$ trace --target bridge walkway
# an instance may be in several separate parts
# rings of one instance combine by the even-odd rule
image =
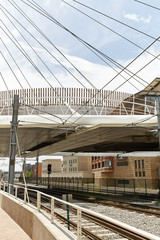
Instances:
[[[22,229],[2,208],[0,208],[0,239],[3,240],[19,240],[17,239],[24,240],[31,240],[31,239]]]

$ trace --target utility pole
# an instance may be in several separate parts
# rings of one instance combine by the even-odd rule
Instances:
[[[9,174],[8,183],[10,184],[14,184],[15,170],[15,165],[16,147],[17,142],[16,135],[18,127],[18,117],[19,99],[19,95],[14,95],[13,105],[12,116],[11,126],[10,133],[10,145],[9,162]],[[10,189],[11,193],[12,195],[13,193],[13,187],[12,185]]]
[[[157,113],[158,127],[158,131],[159,145],[159,149],[160,147],[160,99],[159,95],[156,99],[156,109]]]

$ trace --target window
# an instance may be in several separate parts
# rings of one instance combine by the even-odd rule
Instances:
[[[145,172],[143,170],[143,177],[145,177]]]
[[[97,164],[95,164],[95,168],[97,168]]]
[[[101,168],[101,163],[98,163],[98,168]]]
[[[136,171],[135,174],[136,178],[138,175]]]
[[[142,161],[142,168],[145,168],[144,159]]]
[[[141,172],[139,172],[139,177],[141,177]]]
[[[138,160],[138,167],[141,168],[141,162],[142,161]]]
[[[111,167],[112,165],[111,160],[106,160],[108,161],[104,161],[104,167]]]
[[[118,184],[129,184],[129,180],[118,180]]]
[[[94,165],[92,165],[92,169],[94,169]]]
[[[137,160],[135,160],[135,167],[137,170]]]
[[[118,161],[117,166],[128,166],[128,161],[122,161],[124,162],[119,162]]]

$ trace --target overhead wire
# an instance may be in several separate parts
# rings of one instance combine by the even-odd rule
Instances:
[[[158,58],[154,55],[151,53],[147,51],[146,52],[148,53],[158,59],[160,58]],[[45,13],[46,13],[46,11],[42,11]],[[133,78],[135,76],[133,73]],[[32,0],[34,3],[36,2]],[[39,9],[43,9],[41,8],[39,7]],[[142,49],[144,48],[139,47]],[[21,1],[25,2],[23,0]],[[29,0],[27,1],[31,2]],[[36,4],[36,5],[40,6],[37,4]],[[87,101],[86,104],[88,103]],[[49,14],[48,16],[50,16]],[[129,81],[128,80],[128,82],[129,82]],[[148,83],[147,84],[148,86]],[[77,112],[77,111],[76,110],[76,112]],[[72,115],[73,115],[73,114],[72,113]]]
[[[22,51],[23,47],[21,50],[20,46],[19,48],[15,42],[12,41],[14,40],[10,38],[10,37],[3,28],[2,29],[10,39],[15,45],[22,53],[26,58],[26,54],[25,56],[26,53],[24,53],[25,51],[24,52]],[[9,64],[10,63],[6,64],[10,67],[10,69],[16,78],[18,82],[19,82],[19,81],[13,70]],[[61,117],[58,117],[54,114],[50,114],[46,112],[44,112],[55,117],[59,118]],[[38,115],[39,117],[46,118],[44,116]],[[62,123],[64,123],[62,119],[61,118]],[[22,84],[21,86],[24,91]],[[2,57],[3,55],[1,51]],[[53,121],[51,119],[48,120]],[[29,104],[28,107],[30,107]],[[38,111],[40,111],[39,108]],[[25,104],[27,107],[26,103]],[[47,117],[46,119],[48,119]],[[54,120],[53,122],[55,122]],[[43,74],[42,75],[43,77]]]
[[[23,56],[24,54],[26,58],[27,55],[27,59],[32,63],[33,66],[34,64],[34,68],[35,66],[37,71],[38,69],[38,71],[48,83],[53,89],[52,85],[47,81],[49,80],[46,80],[44,76],[38,68],[33,62],[30,58],[29,56],[25,51],[20,44],[20,43],[17,42],[20,47],[20,48],[16,45],[18,44],[15,44],[15,41],[14,43],[18,49],[22,52]],[[51,114],[50,114],[45,111],[42,111],[48,114],[49,115],[56,117],[60,119],[61,119],[61,120],[63,124],[63,120],[59,117],[55,116],[57,115]],[[16,42],[16,40],[13,35],[6,26],[5,24],[4,24],[7,29],[14,39]],[[8,38],[10,36],[3,30],[5,29],[1,29],[7,34]],[[40,110],[34,107],[35,110],[40,111]],[[25,106],[31,107],[29,105],[25,104]],[[19,78],[15,78],[19,81],[19,83],[21,82],[17,79]],[[47,119],[49,118],[45,118],[43,115],[43,118]],[[10,38],[12,41],[13,43],[13,39]],[[48,120],[52,121],[51,119]],[[14,74],[14,73],[12,70],[13,74]],[[22,85],[21,86],[23,89]]]
[[[17,81],[22,89],[23,89],[23,87],[18,78],[13,70],[11,66],[7,60],[2,52],[0,50],[0,53],[5,61],[10,70]]]
[[[51,74],[59,84],[62,88],[66,90],[59,80],[58,79],[53,73],[47,65],[43,60],[34,49],[32,46],[23,35],[18,29],[15,25],[10,19],[4,11],[5,10],[1,9],[3,13],[7,18],[9,21],[14,27],[24,40],[36,55],[44,65]],[[54,92],[55,91],[56,91],[53,87],[49,82],[49,81],[47,82]],[[10,16],[15,20],[18,21],[6,10],[8,9],[5,9]],[[27,82],[29,84],[26,78],[20,69],[19,69],[21,72],[23,76]],[[30,85],[29,85],[32,91],[33,93],[33,90]]]
[[[124,67],[127,68],[134,62],[144,53],[145,53],[145,50],[143,51],[139,54],[128,64],[126,64],[128,65]],[[152,62],[160,56],[160,54],[158,54],[155,58],[150,61],[144,66],[135,73],[136,74],[140,72],[141,71],[146,67]],[[160,39],[160,36],[150,44],[146,49],[146,50],[148,49],[156,42]],[[129,80],[127,80],[121,84],[117,87],[115,88],[113,92],[115,92],[117,90],[127,82]],[[113,79],[115,79],[118,75],[117,73],[117,76],[116,76],[109,81],[109,82],[102,87],[101,90],[105,88],[112,80],[113,82]],[[79,117],[76,121],[77,121],[83,116]],[[84,113],[86,114],[88,111],[88,110]],[[107,95],[105,98],[108,97]],[[123,71],[122,69],[121,73]],[[81,108],[80,106],[79,110]],[[69,119],[68,117],[67,121]],[[72,116],[74,115],[73,113]]]
[[[46,64],[44,61],[34,49],[30,43],[29,42],[19,30],[16,26],[7,15],[3,10],[4,9],[1,9],[3,13],[3,15],[4,13],[6,17],[14,27],[24,40],[32,50],[35,54],[40,60],[51,74],[62,88],[63,88],[63,86],[58,79],[53,73],[50,69]],[[17,21],[17,19],[15,19],[13,15],[6,10],[8,9],[5,9],[7,12],[13,19],[19,23],[21,22]],[[53,88],[53,87],[48,81],[48,85]],[[31,86],[30,87],[31,89]]]
[[[106,64],[110,67],[113,69],[111,70],[114,70],[117,74],[118,72],[118,71],[108,63],[101,57],[95,52],[94,51],[92,48],[85,44],[86,43],[80,42],[82,43],[91,51],[99,58]],[[123,66],[119,66],[121,65],[115,61],[111,60],[113,61],[109,60],[113,64],[116,66],[120,68],[121,67]],[[139,90],[135,85],[130,82],[129,82],[135,89],[139,91]],[[141,83],[141,82],[136,79],[134,79],[142,85],[145,86],[145,85]],[[41,8],[40,9],[41,11],[42,9],[44,13],[47,14],[49,14]],[[122,75],[120,76],[125,79],[127,79]],[[129,71],[128,70],[127,74],[130,75]],[[36,9],[35,9],[36,11],[38,10]],[[39,10],[38,12],[40,13]]]
[[[80,70],[79,72],[79,69],[64,55],[55,45],[38,27],[31,19],[31,18],[26,15],[28,14],[25,14],[23,10],[14,2],[14,0],[11,1],[15,4],[12,4],[10,0],[8,0],[17,11],[32,25],[44,38],[44,39],[52,45],[72,67],[85,79],[90,85],[91,86],[96,89],[96,87],[92,84],[88,78],[84,76]],[[59,60],[45,48],[46,51],[61,65],[75,80],[76,78],[76,82],[77,81],[86,88],[85,85],[82,84],[78,79],[78,78],[73,75]],[[36,39],[37,42],[44,48],[40,42],[30,33],[30,35],[32,35],[32,38]]]
[[[10,94],[10,91],[6,82],[1,72],[0,73],[1,77],[6,88],[8,93]]]
[[[134,1],[144,5],[152,8],[158,10],[160,10],[160,8],[154,6],[146,3],[138,0],[134,0]]]
[[[32,0],[33,3],[35,4],[31,3],[31,1],[27,0],[29,2],[34,6],[37,7],[36,9],[30,5],[28,4],[23,0],[20,0],[23,2],[47,18],[52,21],[59,26],[72,35],[79,41],[88,48],[98,57],[104,62],[107,63],[98,55],[99,53],[100,55],[101,55],[113,64],[121,69],[123,69],[123,66],[111,58],[107,56],[107,55],[103,53],[99,50],[94,47],[93,46],[82,39],[65,27],[54,18],[47,12],[36,3],[35,2],[36,1]],[[126,69],[125,71],[129,76],[130,74],[128,73],[133,73],[128,69]],[[148,84],[146,81],[138,76],[135,77],[137,77],[144,82]],[[135,80],[144,86],[141,82],[134,78]],[[150,54],[154,57],[155,57],[151,52]],[[96,51],[98,53],[98,54],[97,55],[94,51]],[[145,50],[144,49],[140,47],[141,50]],[[37,9],[38,7],[38,11]]]
[[[71,0],[87,8],[100,14],[118,23],[120,23],[120,24],[125,26],[133,30],[146,36],[153,39],[153,40],[156,38],[140,30],[138,30],[138,29],[131,26],[119,20],[112,17],[97,10],[95,10],[95,9],[88,6],[76,0]],[[71,5],[71,7],[75,8],[75,7],[63,0],[60,1],[67,3],[65,4]],[[76,8],[76,10],[80,11],[80,10]],[[20,0],[22,1],[24,0]]]
[[[88,90],[74,75],[66,68],[67,71],[70,72],[71,75],[77,80],[78,80],[78,81],[82,86]],[[40,45],[44,48],[44,47],[31,33],[26,30]],[[45,49],[49,54],[55,58],[46,48]],[[16,11],[20,11],[16,8],[19,6],[15,7],[14,5],[15,4],[13,4],[8,0],[13,6],[18,10]],[[20,12],[24,17],[25,15],[25,14],[21,9],[22,13]],[[62,65],[59,61],[57,61],[61,64],[59,65]],[[24,28],[20,23],[19,24]],[[13,2],[15,3],[14,0]],[[33,24],[34,26],[34,23]]]
[[[17,63],[15,59],[11,53],[11,51],[10,51],[5,43],[1,37],[0,39],[5,47],[10,56],[14,62],[20,72],[27,83],[30,88],[32,89],[32,88],[29,82],[25,76],[21,69]]]

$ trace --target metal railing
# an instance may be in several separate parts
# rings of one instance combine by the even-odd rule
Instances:
[[[76,238],[77,240],[81,240],[82,238],[82,213],[87,214],[98,219],[102,220],[111,225],[118,226],[116,227],[121,228],[124,230],[138,235],[144,237],[144,239],[149,239],[156,240],[160,238],[151,234],[128,225],[119,221],[103,215],[84,208],[77,206],[73,204],[57,198],[33,189],[29,189],[25,187],[17,185],[12,185],[4,182],[0,182],[0,190],[7,193],[10,196],[24,202],[24,204],[30,204],[29,201],[30,196],[29,192],[34,194],[35,204],[38,212],[39,212],[43,211],[43,215],[44,215],[44,211],[42,210],[43,206],[46,206],[46,202],[45,205],[43,199],[48,199],[48,207],[50,210],[50,222],[54,225],[57,208],[56,205],[58,202],[62,207],[64,210],[64,205],[76,211],[77,218],[76,223],[77,234]],[[11,189],[14,190],[11,195]],[[22,197],[19,199],[19,195]],[[140,238],[136,238],[134,239],[138,239]],[[23,195],[23,200],[22,198]]]
[[[32,184],[36,184],[50,188],[55,189],[61,189],[75,191],[84,192],[107,195],[109,194],[116,195],[120,194],[125,196],[126,195],[132,195],[136,196],[140,195],[147,196],[153,196],[160,198],[160,179],[148,179],[144,178],[142,179],[126,179],[128,178],[123,179],[101,178],[76,178],[48,177],[38,178],[38,182],[36,177],[26,177],[26,182]],[[23,178],[19,178],[19,181],[23,182]]]

